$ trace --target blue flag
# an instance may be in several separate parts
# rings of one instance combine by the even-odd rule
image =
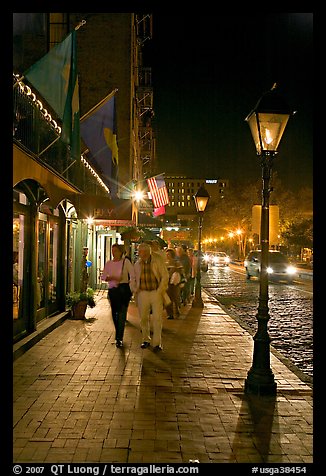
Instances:
[[[94,108],[81,120],[80,129],[82,138],[89,150],[88,155],[90,162],[101,176],[102,180],[109,188],[112,196],[116,198],[118,187],[118,155],[117,136],[116,113],[115,91],[103,100]]]
[[[65,40],[55,46],[44,56],[24,73],[24,77],[32,84],[56,113],[62,121],[62,126],[61,139],[71,146],[71,154],[73,158],[80,159],[80,134],[79,93],[77,67],[77,56],[76,31],[74,30]]]

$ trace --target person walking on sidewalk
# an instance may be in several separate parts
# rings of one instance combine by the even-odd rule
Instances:
[[[123,338],[128,307],[132,294],[136,287],[134,267],[128,258],[124,258],[124,247],[116,243],[112,245],[112,251],[113,259],[106,262],[102,274],[102,280],[109,282],[108,283],[108,298],[110,303],[113,322],[115,327],[115,333],[116,345],[119,349],[123,344]]]
[[[178,318],[180,314],[180,290],[181,274],[183,270],[181,266],[176,259],[175,249],[170,248],[166,250],[166,256],[167,260],[166,262],[168,270],[169,276],[169,282],[167,292],[168,295],[172,302],[166,307],[166,309],[168,316],[167,318],[170,319]]]
[[[183,273],[185,280],[184,286],[181,290],[181,300],[184,306],[190,302],[190,283],[189,279],[191,275],[191,262],[189,257],[187,253],[187,245],[181,245],[176,248],[176,256],[183,268]]]
[[[188,248],[187,251],[187,253],[191,262],[191,273],[189,279],[190,296],[194,296],[195,282],[195,280],[197,272],[197,257],[195,256],[193,248]]]
[[[165,263],[166,259],[166,256],[165,251],[161,248],[158,240],[152,240],[149,242],[150,248],[151,246],[152,253],[157,253],[162,258]]]
[[[142,348],[148,348],[151,342],[150,331],[150,314],[152,310],[153,335],[152,344],[156,351],[162,350],[162,336],[163,310],[164,296],[167,290],[169,277],[166,265],[162,258],[151,251],[150,245],[146,243],[140,243],[138,250],[139,257],[134,266],[135,271],[136,283],[135,300],[138,306],[143,343],[141,345]]]

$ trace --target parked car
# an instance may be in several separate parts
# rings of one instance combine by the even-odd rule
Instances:
[[[221,266],[228,266],[230,262],[230,258],[229,257],[225,252],[220,251],[218,252],[214,252],[212,253],[210,258],[210,262],[212,265]]]
[[[269,250],[268,266],[267,271],[270,279],[282,280],[286,280],[290,285],[293,281],[293,278],[297,271],[295,267],[291,265],[287,257],[282,253],[278,251],[274,250]],[[256,277],[259,278],[261,269],[261,250],[250,251],[244,262],[244,266],[246,271],[246,276],[248,280],[252,277]]]

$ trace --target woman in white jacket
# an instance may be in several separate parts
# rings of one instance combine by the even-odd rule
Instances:
[[[162,327],[163,319],[164,299],[168,285],[169,277],[167,268],[163,258],[156,253],[152,253],[149,244],[145,243],[140,243],[138,250],[139,258],[134,266],[136,282],[136,288],[134,291],[135,299],[138,306],[143,342],[141,345],[142,348],[147,348],[152,341],[153,349],[157,351],[162,350]],[[151,340],[150,331],[150,314],[152,311],[153,337]]]

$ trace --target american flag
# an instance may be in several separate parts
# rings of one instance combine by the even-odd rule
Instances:
[[[151,196],[154,208],[159,208],[164,206],[168,204],[169,202],[168,192],[165,183],[164,177],[162,174],[147,179],[147,182]]]
[[[165,206],[163,206],[159,208],[154,208],[153,215],[155,217],[165,214]]]

